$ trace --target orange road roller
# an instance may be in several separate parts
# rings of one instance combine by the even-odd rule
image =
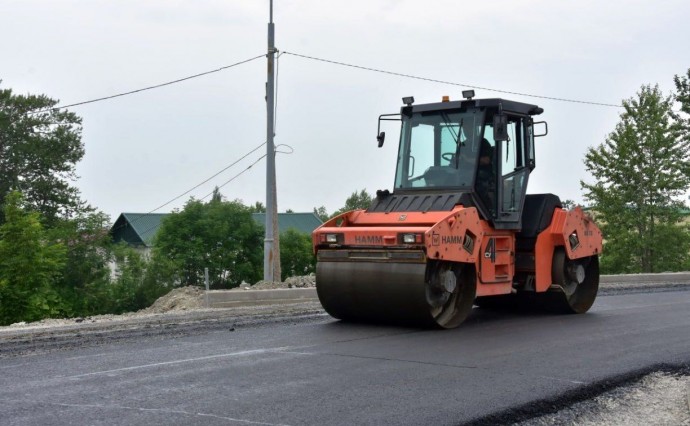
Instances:
[[[502,99],[474,99],[474,91],[466,91],[463,100],[415,105],[413,97],[404,98],[399,114],[384,114],[379,117],[378,145],[383,146],[386,132],[380,132],[382,121],[400,120],[401,130],[393,191],[379,190],[369,209],[351,211],[332,218],[314,231],[312,237],[317,260],[316,287],[320,302],[331,316],[346,321],[373,322],[453,328],[461,324],[475,305],[482,307],[532,304],[565,313],[584,313],[592,306],[597,294],[599,282],[599,256],[602,250],[602,234],[591,218],[579,207],[565,210],[558,196],[551,194],[526,194],[529,177],[536,164],[534,140],[548,133],[547,123],[533,121],[544,110],[535,105]]]

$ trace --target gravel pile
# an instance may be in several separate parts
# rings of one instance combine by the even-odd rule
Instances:
[[[646,376],[638,382],[606,392],[590,400],[581,402],[553,414],[549,414],[516,424],[520,426],[574,425],[582,426],[589,425],[607,426],[628,425],[674,425],[683,426],[690,425],[690,376],[678,375],[661,372],[657,372]]]
[[[315,274],[311,274],[306,276],[297,276],[288,278],[285,282],[288,286],[288,288],[311,288],[316,287],[316,281]]]
[[[134,312],[129,312],[118,315],[112,314],[108,314],[71,318],[51,318],[29,323],[25,322],[20,322],[5,326],[0,327],[0,331],[18,329],[28,330],[33,329],[41,329],[79,324],[82,325],[98,323],[112,323],[130,320],[143,319],[154,317],[158,314],[200,310],[209,310],[204,308],[204,291],[197,287],[193,286],[188,286],[174,289],[165,295],[156,300],[150,307]]]
[[[153,305],[140,311],[142,313],[163,313],[173,311],[181,311],[193,309],[198,309],[204,307],[204,291],[195,286],[189,286],[174,289],[165,295],[156,300]]]
[[[305,276],[297,276],[288,278],[283,282],[278,282],[260,281],[255,284],[247,289],[256,290],[273,289],[296,288],[304,288],[315,287],[315,276],[312,272],[312,274]]]

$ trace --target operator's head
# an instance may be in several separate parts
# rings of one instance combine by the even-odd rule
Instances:
[[[490,144],[487,139],[483,138],[481,144],[479,158],[479,165],[487,165],[491,164],[492,160],[493,148]]]

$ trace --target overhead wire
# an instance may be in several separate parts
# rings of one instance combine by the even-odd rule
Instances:
[[[125,96],[162,87],[182,82],[215,73],[265,57],[265,53],[235,63],[200,73],[138,89],[116,94],[88,100],[65,105],[60,105],[35,111],[31,111],[27,113],[32,115],[55,110],[68,108],[102,101]],[[129,222],[130,226],[145,217],[153,214],[157,211],[184,196],[208,182],[247,157],[267,143],[263,142],[249,152],[203,181],[179,195]],[[261,159],[267,155],[261,157],[240,173],[224,183],[220,187],[225,186],[237,177],[248,170]],[[202,198],[207,198],[208,195]]]
[[[601,106],[618,108],[622,108],[622,104],[615,104],[550,96],[527,93],[487,87],[472,84],[449,81],[420,76],[359,65],[287,51],[283,51],[278,54],[276,61],[276,102],[278,94],[279,58],[284,54],[321,62],[373,72],[430,82],[502,93],[557,101]],[[65,105],[60,105],[35,111],[28,112],[28,114],[35,114],[98,102],[154,89],[178,83],[218,72],[265,57],[265,53],[226,66],[170,81],[130,91],[102,97]],[[277,123],[277,101],[274,113],[274,128]]]
[[[225,186],[230,183],[238,177],[249,170],[261,160],[267,156],[267,154],[264,154],[248,166],[243,170],[222,184],[216,187],[219,189]],[[215,190],[214,191],[208,194],[201,198],[199,200],[203,200],[207,198],[212,195]]]
[[[60,105],[35,111],[31,111],[26,114],[37,114],[50,111],[88,104],[125,96],[170,85],[193,79],[215,73],[265,57],[265,53],[226,66],[170,81],[130,91],[79,102],[66,105]],[[183,193],[129,222],[130,225],[150,215],[203,185],[230,168],[266,144],[266,142],[264,142],[249,152],[203,181]],[[231,181],[228,181],[222,185],[225,185]]]
[[[209,181],[244,159],[253,153],[267,143],[263,141],[263,143],[259,145],[240,158],[216,173],[202,182],[167,202],[151,211],[154,212],[170,204],[185,195],[198,188]]]
[[[418,76],[399,72],[385,70],[342,62],[293,52],[285,51],[281,53],[307,59],[347,67],[373,72],[413,79],[430,82],[483,90],[515,95],[565,102],[619,108],[623,108],[622,104],[615,104],[591,101],[571,99],[559,97],[546,96],[486,87],[466,83],[462,83],[436,79]]]
[[[243,174],[251,169],[256,164],[267,156],[267,154],[264,154],[253,162],[243,170],[232,177],[220,185],[217,185],[217,189],[222,188],[230,183]],[[281,144],[276,147],[283,146],[287,147],[292,151],[288,152],[276,150],[276,153],[291,154],[295,151],[291,146],[285,144]],[[198,200],[203,200],[213,195],[215,190],[202,197]],[[252,152],[259,148],[265,144],[265,141],[264,143],[255,148]],[[154,228],[150,228],[142,232],[144,233]],[[216,177],[218,173],[212,177]],[[209,179],[204,182],[206,182],[211,179]]]
[[[128,223],[131,225],[144,218],[155,213],[157,211],[184,196],[203,185],[235,165],[253,153],[266,144],[265,140],[264,142],[254,148],[244,155],[200,183],[190,189],[159,206],[145,213],[131,221]],[[227,184],[253,166],[258,160],[257,160],[242,172],[223,184],[219,188]],[[113,231],[120,228],[120,227],[112,229]],[[260,159],[266,156],[265,153]]]
[[[29,112],[28,114],[36,114],[50,111],[58,109],[62,109],[93,103],[133,94],[166,86],[215,73],[243,64],[244,64],[266,56],[263,54],[212,70],[166,82],[142,88],[117,94],[93,99],[70,104],[61,106],[57,106],[36,111]]]
[[[249,170],[261,160],[267,156],[267,154],[264,154],[243,170],[222,184],[216,187],[219,189],[230,183],[237,178]],[[145,234],[161,225],[156,224],[139,233],[141,234]],[[215,188],[212,192],[199,199],[200,201],[212,196],[215,191]],[[134,223],[136,221],[132,221],[130,224]]]

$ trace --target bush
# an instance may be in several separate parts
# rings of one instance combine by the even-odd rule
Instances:
[[[313,251],[311,236],[291,228],[281,234],[280,249],[282,277],[282,281],[291,276],[298,276],[310,274],[315,271],[316,261]]]
[[[7,196],[4,210],[5,222],[0,228],[0,324],[5,325],[20,321],[33,321],[48,317],[62,315],[67,311],[66,306],[54,288],[66,259],[66,250],[63,244],[49,241],[39,219],[39,213],[25,211],[22,207],[22,195],[16,191]]]

